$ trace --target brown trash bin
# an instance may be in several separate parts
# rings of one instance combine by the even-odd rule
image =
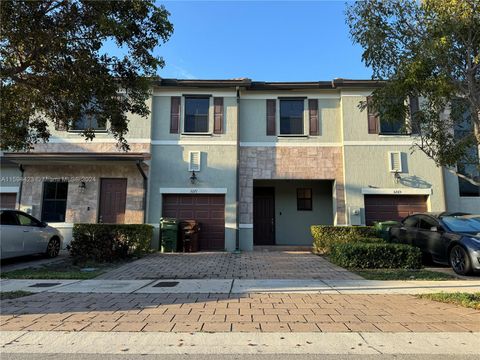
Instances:
[[[180,245],[182,248],[178,250],[185,252],[195,252],[199,251],[199,242],[198,237],[200,229],[199,223],[195,220],[182,220],[180,224],[180,239],[181,237]]]

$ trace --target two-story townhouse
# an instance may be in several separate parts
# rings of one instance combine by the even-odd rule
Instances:
[[[382,122],[372,111],[360,109],[359,104],[366,101],[377,83],[369,80],[342,80],[311,82],[258,82],[247,79],[217,80],[191,80],[161,79],[153,84],[149,120],[130,116],[128,140],[132,151],[124,153],[117,150],[114,138],[99,128],[94,142],[87,142],[74,131],[53,130],[50,143],[37,145],[33,151],[26,153],[7,153],[2,156],[2,205],[8,201],[55,226],[70,229],[74,222],[102,222],[150,223],[158,226],[161,216],[198,220],[201,225],[200,240],[202,250],[250,250],[257,245],[311,245],[310,224],[360,225],[379,220],[397,219],[416,211],[457,211],[480,212],[478,188],[473,189],[445,170],[439,168],[421,152],[411,150],[415,135],[402,133],[406,119],[399,119],[398,124]],[[23,170],[24,182],[12,182],[12,175],[20,176],[19,168]],[[157,236],[152,247],[159,248]]]
[[[255,245],[311,245],[310,224],[362,225],[381,220],[398,219],[415,211],[461,211],[464,207],[456,178],[445,181],[445,172],[419,151],[411,152],[415,135],[402,133],[406,119],[399,119],[398,124],[383,122],[372,111],[360,109],[359,104],[366,101],[378,83],[372,81],[339,79],[321,82],[256,82],[248,79],[228,80],[186,80],[164,79],[157,83],[154,92],[152,124],[152,175],[150,181],[149,222],[156,222],[160,216],[198,219],[202,225],[202,249],[250,250]],[[471,199],[468,211],[480,211],[479,197]]]
[[[36,144],[29,152],[4,152],[1,157],[1,174],[0,191],[2,198],[1,208],[18,208],[59,229],[64,235],[66,245],[71,239],[71,233],[74,223],[144,223],[146,214],[147,190],[150,163],[150,140],[151,122],[149,118],[143,118],[129,114],[129,131],[126,137],[130,147],[130,152],[121,151],[117,146],[117,140],[93,119],[85,117],[79,120],[67,130],[51,122],[48,127],[51,134],[49,142]],[[96,136],[93,141],[87,141],[81,135],[83,128],[95,129]]]

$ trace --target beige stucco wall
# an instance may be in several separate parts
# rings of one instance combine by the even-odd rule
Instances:
[[[125,223],[143,223],[143,179],[135,165],[131,164],[118,164],[114,165],[108,164],[98,165],[78,164],[76,165],[25,165],[25,171],[24,175],[27,179],[23,185],[21,204],[21,209],[32,213],[32,215],[40,219],[43,193],[43,178],[57,178],[66,177],[71,179],[68,184],[67,207],[65,223],[97,223],[101,178],[127,178],[127,192],[125,218]],[[86,189],[82,191],[79,187],[79,178],[86,178]]]

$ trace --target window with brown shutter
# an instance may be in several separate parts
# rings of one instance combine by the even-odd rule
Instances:
[[[179,97],[171,97],[171,112],[170,129],[170,133],[178,133],[179,131],[180,111],[181,102],[181,98]]]
[[[308,100],[309,112],[309,134],[313,136],[315,136],[319,135],[319,128],[318,107],[318,99],[310,99]]]
[[[266,102],[267,111],[266,114],[266,130],[267,136],[272,136],[276,135],[276,100],[274,99],[267,99]]]
[[[379,132],[379,117],[378,112],[374,109],[373,108],[372,103],[372,99],[369,95],[367,98],[368,125],[368,133],[371,134],[378,134]]]
[[[223,97],[215,97],[214,100],[214,134],[222,134],[223,132],[223,122],[224,112]]]

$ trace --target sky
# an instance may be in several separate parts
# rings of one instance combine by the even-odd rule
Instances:
[[[157,70],[160,77],[167,78],[194,79],[225,79],[245,77],[258,81],[309,81],[330,80],[334,78],[370,79],[371,71],[365,67],[361,60],[362,49],[351,41],[345,19],[345,1],[339,1],[208,1],[157,1],[171,13],[170,20],[174,26],[174,32],[168,42],[155,50],[155,54],[162,56],[166,63],[165,68]]]

